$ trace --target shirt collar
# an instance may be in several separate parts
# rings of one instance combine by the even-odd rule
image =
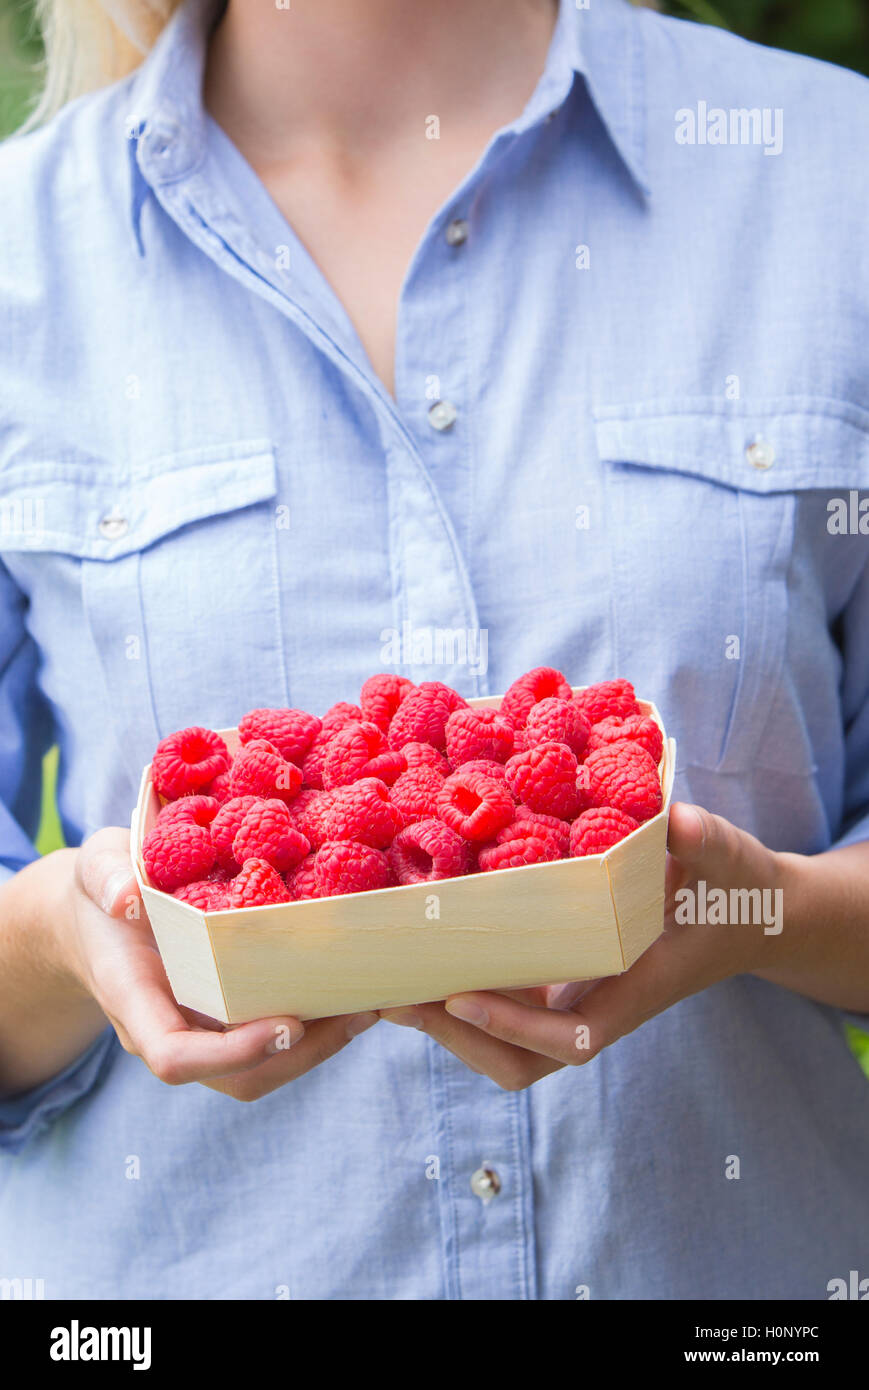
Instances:
[[[566,99],[577,74],[584,80],[591,101],[632,177],[644,193],[649,193],[645,157],[643,81],[639,24],[633,21],[628,0],[588,0],[588,8],[579,8],[576,0],[562,0],[544,72],[530,101],[510,130],[516,135],[538,123]],[[130,211],[137,237],[144,191],[139,180],[152,187],[182,179],[196,170],[206,150],[207,126],[201,92],[208,37],[224,7],[225,0],[183,0],[131,81],[132,113],[127,126],[133,165]]]

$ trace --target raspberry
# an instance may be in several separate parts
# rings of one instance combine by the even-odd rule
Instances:
[[[243,746],[253,740],[264,739],[273,744],[287,761],[300,765],[313,740],[321,728],[321,722],[317,717],[297,709],[255,709],[244,715],[238,726],[238,735]]]
[[[451,829],[467,840],[484,841],[491,839],[497,831],[513,820],[515,806],[507,786],[485,772],[471,769],[466,766],[451,775],[445,780],[438,799],[438,816]]]
[[[231,787],[230,770],[227,768],[201,789],[203,795],[216,799],[219,804],[224,804],[231,796]]]
[[[182,822],[156,825],[145,838],[142,851],[145,865],[149,878],[155,887],[169,893],[182,886],[205,877],[215,864],[215,847],[209,830],[195,823]]]
[[[221,911],[230,908],[230,897],[228,889],[223,884],[210,879],[194,881],[175,890],[173,896],[205,912]]]
[[[296,765],[285,760],[274,744],[264,739],[255,739],[241,746],[232,763],[230,785],[234,797],[249,793],[264,798],[275,798],[289,802],[301,787],[303,774]]]
[[[253,857],[247,860],[238,875],[232,880],[230,888],[230,904],[232,908],[263,906],[291,901],[291,893],[282,877],[265,859]]]
[[[519,804],[516,809],[514,823],[518,826],[533,825],[535,835],[543,838],[550,837],[558,847],[560,858],[568,855],[570,826],[568,822],[556,817],[532,810],[524,804]]]
[[[323,769],[323,783],[325,788],[330,789],[349,784],[361,778],[378,778],[390,786],[407,767],[402,754],[389,749],[383,732],[372,722],[351,723],[334,735],[327,751]]]
[[[389,886],[391,878],[390,866],[385,854],[375,848],[349,840],[326,842],[317,853],[315,861],[315,882],[318,896],[322,897],[375,890]]]
[[[236,873],[241,866],[234,857],[232,847],[235,836],[247,812],[251,807],[259,804],[260,799],[252,794],[232,798],[222,806],[212,822],[211,833],[216,852],[216,861],[219,866],[230,873]]]
[[[502,785],[506,787],[506,778],[505,765],[488,759],[473,759],[462,765],[455,771],[470,772],[481,772],[492,778]]]
[[[604,746],[589,754],[577,775],[577,789],[582,807],[614,807],[641,823],[661,811],[663,797],[656,765],[649,753],[636,742],[625,739]]]
[[[156,824],[164,825],[188,823],[206,827],[212,823],[219,809],[219,803],[214,797],[203,795],[191,795],[166,804],[158,814]]]
[[[479,870],[485,872],[543,862],[552,862],[562,857],[559,847],[550,833],[542,827],[534,827],[532,823],[526,822],[521,825],[510,825],[500,831],[494,843],[481,848],[478,858]]]
[[[276,799],[266,799],[248,808],[232,842],[232,853],[235,860],[242,865],[252,859],[263,859],[281,874],[294,867],[310,852],[310,842],[295,826],[285,803]]]
[[[501,700],[500,712],[511,719],[517,729],[523,727],[533,705],[544,699],[553,697],[565,700],[572,699],[572,690],[563,674],[554,668],[538,667],[529,671],[513,682]]]
[[[158,793],[170,800],[199,791],[230,766],[230,753],[224,741],[216,732],[198,726],[187,728],[169,735],[158,743],[151,765],[151,780]]]
[[[380,674],[371,677],[362,685],[360,704],[364,720],[375,723],[386,734],[392,718],[404,698],[415,688],[413,682],[403,677],[392,674]]]
[[[407,695],[400,705],[389,726],[389,745],[398,751],[409,741],[429,743],[443,754],[446,746],[445,728],[449,717],[456,709],[468,707],[466,701],[455,691],[440,682],[423,682]]]
[[[322,719],[322,732],[336,732],[350,723],[363,722],[364,718],[363,712],[359,706],[351,703],[342,701],[332,705]]]
[[[628,739],[637,743],[649,753],[656,765],[660,762],[663,751],[663,737],[660,727],[652,718],[641,714],[624,717],[610,716],[593,725],[589,738],[586,752],[591,753],[596,749],[623,739]]]
[[[431,745],[427,743],[411,741],[403,745],[401,752],[406,759],[408,770],[423,767],[429,768],[440,773],[444,778],[450,770],[446,758]]]
[[[293,824],[310,843],[312,850],[317,850],[328,837],[325,832],[325,817],[334,797],[335,793],[306,788],[297,794],[289,808]]]
[[[398,883],[404,885],[461,876],[469,872],[472,862],[472,852],[468,842],[440,820],[431,818],[409,826],[397,835],[389,852],[389,860]]]
[[[536,703],[529,712],[525,726],[516,747],[526,750],[545,742],[554,741],[567,745],[579,760],[585,749],[590,735],[590,725],[576,701],[549,697]]]
[[[573,819],[580,807],[576,788],[577,762],[575,755],[567,745],[553,741],[548,741],[516,755],[506,764],[507,783],[517,801],[523,802],[533,810],[565,820]]]
[[[638,827],[638,822],[632,817],[612,807],[588,808],[578,816],[570,827],[570,854],[578,857],[601,853],[624,838]]]
[[[438,796],[444,784],[444,775],[430,767],[418,767],[410,768],[397,779],[391,790],[391,801],[400,813],[404,827],[422,820],[436,818]]]
[[[633,685],[625,679],[616,679],[609,681],[596,683],[579,692],[574,698],[591,726],[611,716],[626,717],[641,712],[636,699]]]
[[[312,853],[307,856],[297,867],[285,876],[286,883],[294,900],[312,899],[318,896],[316,885],[315,867],[316,863],[316,854]]]
[[[323,818],[326,839],[330,841],[354,840],[377,849],[386,849],[404,823],[400,810],[392,804],[388,787],[380,780],[369,776],[335,791]]]
[[[449,717],[445,731],[447,759],[454,770],[472,759],[483,759],[504,764],[513,751],[514,733],[512,722],[491,708],[467,708],[456,709]]]

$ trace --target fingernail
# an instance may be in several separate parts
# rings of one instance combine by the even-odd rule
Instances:
[[[415,1011],[411,1009],[397,1009],[381,1015],[385,1021],[396,1024],[400,1026],[405,1026],[417,1029],[422,1029],[423,1023],[422,1017]]]
[[[348,1039],[352,1039],[367,1030],[379,1021],[379,1015],[375,1012],[366,1012],[355,1015],[349,1019],[346,1027],[346,1031]]]
[[[460,998],[447,1001],[445,1007],[447,1012],[459,1019],[478,1026],[488,1024],[488,1015],[479,1005],[472,1001]]]
[[[101,904],[103,912],[110,915],[118,897],[122,890],[130,884],[130,874],[128,870],[119,869],[111,873],[103,888]]]
[[[304,1025],[297,1021],[290,1025],[280,1025],[275,1027],[275,1035],[266,1044],[265,1049],[266,1055],[274,1055],[278,1053],[287,1051],[303,1037],[305,1032]]]

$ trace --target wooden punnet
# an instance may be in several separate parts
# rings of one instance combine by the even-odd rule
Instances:
[[[150,886],[142,859],[142,844],[161,806],[146,766],[132,819],[131,846],[136,878],[176,1001],[228,1024],[289,1014],[306,1019],[440,999],[459,990],[515,988],[613,975],[625,971],[662,932],[667,816],[675,764],[675,743],[665,737],[661,771],[664,805],[662,811],[604,854],[325,899],[215,912],[204,912]],[[641,708],[664,729],[655,705],[640,701]],[[498,707],[501,697],[470,700],[470,705]],[[236,730],[223,731],[231,752],[238,746]]]

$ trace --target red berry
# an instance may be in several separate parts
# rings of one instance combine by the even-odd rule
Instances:
[[[506,787],[506,778],[505,765],[488,759],[472,759],[454,770],[465,772],[481,772],[495,780]]]
[[[252,794],[232,798],[221,806],[212,823],[211,832],[215,847],[217,864],[226,871],[232,874],[236,873],[242,865],[235,859],[232,848],[234,838],[248,810],[252,807],[260,803],[261,799]]]
[[[523,802],[533,810],[565,820],[573,819],[580,807],[576,789],[577,760],[570,748],[558,742],[549,741],[514,756],[506,765],[507,783],[517,802]]]
[[[200,790],[203,794],[215,799],[221,805],[231,798],[230,770],[227,768]]]
[[[559,860],[562,856],[558,845],[553,836],[542,827],[534,827],[532,823],[526,822],[521,825],[509,825],[499,833],[494,843],[485,846],[479,851],[478,862],[480,871],[485,872],[537,863]]]
[[[439,751],[444,753],[446,745],[446,724],[450,716],[456,709],[467,708],[467,702],[454,690],[440,682],[423,682],[408,694],[401,703],[392,720],[389,729],[389,745],[399,751],[408,741],[429,743]]]
[[[352,783],[361,778],[377,778],[390,786],[406,768],[406,762],[401,754],[389,749],[384,734],[375,723],[363,722],[348,725],[336,733],[330,742],[323,768],[323,784],[326,789],[332,789]]]
[[[316,885],[316,853],[311,853],[297,867],[285,876],[286,883],[294,900],[314,899],[318,896]]]
[[[170,800],[199,791],[229,767],[230,759],[229,750],[220,735],[206,728],[195,726],[172,733],[158,743],[151,765],[151,780],[159,794]]]
[[[230,887],[230,902],[232,908],[252,907],[270,905],[291,901],[291,893],[283,878],[266,860],[259,858],[251,858],[244,863],[239,873],[232,881]]]
[[[238,725],[238,732],[241,744],[246,744],[253,740],[263,739],[272,743],[286,760],[300,765],[312,742],[321,729],[321,722],[317,717],[296,709],[264,709],[252,710],[243,716]]]
[[[360,706],[344,701],[332,705],[322,719],[322,732],[336,732],[350,723],[363,722],[364,716]]]
[[[570,826],[570,854],[576,856],[585,856],[601,853],[624,838],[638,827],[638,822],[632,817],[612,807],[601,807],[584,810]]]
[[[411,825],[397,835],[389,852],[389,860],[398,883],[402,885],[439,880],[463,875],[469,872],[472,862],[472,852],[469,843],[440,820],[432,818]]]
[[[438,817],[465,840],[484,841],[491,839],[498,830],[512,821],[515,808],[513,799],[506,785],[485,772],[471,769],[466,766],[453,773],[445,780],[438,799]]]
[[[293,800],[288,808],[294,825],[309,842],[312,850],[316,850],[328,837],[325,831],[325,817],[336,793],[304,788]]]
[[[406,826],[418,821],[436,817],[438,797],[444,784],[444,775],[430,767],[419,766],[415,768],[410,768],[397,779],[391,790],[391,801],[401,814],[402,823]]]
[[[158,813],[156,824],[161,825],[188,823],[206,827],[212,823],[219,809],[219,803],[214,797],[203,795],[191,795],[168,803]]]
[[[495,709],[484,707],[467,707],[455,711],[449,716],[445,732],[447,757],[452,768],[456,769],[470,760],[481,759],[504,763],[513,752],[514,730],[512,723]]]
[[[526,750],[545,742],[555,741],[567,745],[579,760],[589,740],[590,725],[576,701],[549,697],[532,706],[524,728],[516,745]]]
[[[533,811],[523,803],[516,807],[514,824],[519,825],[533,825],[534,834],[542,838],[550,837],[557,846],[561,858],[569,853],[569,838],[570,826],[568,822],[557,817]]]
[[[399,809],[391,803],[389,788],[379,779],[368,777],[338,789],[333,793],[330,806],[322,817],[327,841],[354,840],[378,849],[386,849],[403,823]]]
[[[512,719],[516,728],[523,727],[534,704],[547,698],[554,697],[564,700],[569,700],[573,697],[571,687],[562,673],[554,668],[546,667],[537,667],[527,672],[514,681],[501,700],[500,712]]]
[[[378,849],[353,841],[328,841],[317,853],[315,861],[315,880],[318,896],[323,897],[376,890],[389,886],[391,878],[389,863],[384,853]]]
[[[362,686],[360,704],[364,720],[375,723],[385,734],[388,730],[390,722],[403,699],[415,688],[413,682],[403,677],[393,674],[379,674],[369,678]]]
[[[606,745],[589,754],[577,775],[577,791],[583,808],[608,806],[624,812],[641,823],[661,811],[663,799],[657,767],[650,754],[637,743],[627,739]]]
[[[156,825],[145,838],[142,851],[144,863],[149,878],[155,887],[169,893],[182,886],[205,877],[214,866],[216,853],[210,830],[192,822]]]
[[[297,828],[285,803],[276,799],[268,799],[256,803],[247,810],[233,840],[232,853],[235,860],[242,865],[251,859],[263,859],[280,873],[286,872],[300,862],[310,852],[310,842]]]
[[[173,896],[205,912],[224,911],[230,907],[230,897],[228,889],[224,884],[210,879],[194,881],[175,890]]]
[[[626,717],[641,712],[635,694],[633,685],[627,680],[619,678],[609,681],[600,682],[587,687],[574,697],[591,726],[610,716]]]
[[[431,745],[427,743],[411,741],[402,746],[401,753],[406,759],[408,770],[412,770],[420,767],[426,767],[438,772],[445,777],[450,770],[446,758]]]
[[[264,739],[255,739],[241,746],[232,763],[230,783],[233,796],[251,794],[264,798],[275,798],[288,802],[295,796],[302,784],[302,772],[295,764],[287,761],[272,743]]]
[[[651,718],[641,714],[624,717],[610,716],[593,725],[589,738],[586,753],[590,753],[603,746],[624,739],[628,739],[637,743],[649,753],[656,765],[660,762],[663,751],[663,735],[659,725]]]

